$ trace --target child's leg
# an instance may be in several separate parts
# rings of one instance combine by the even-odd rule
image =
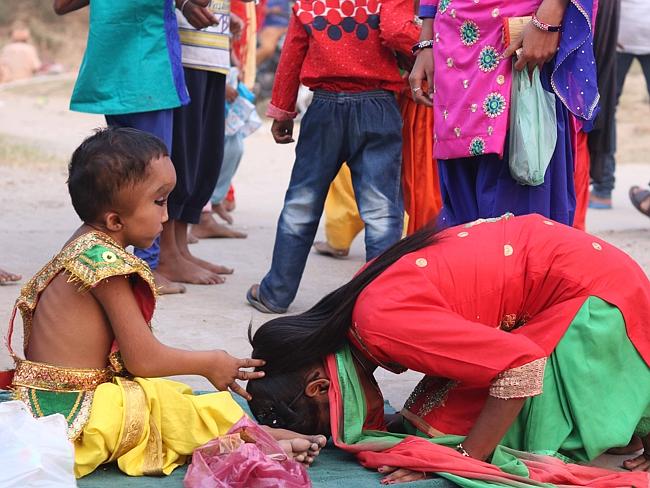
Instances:
[[[393,95],[387,92],[365,99],[359,103],[359,123],[351,127],[349,136],[351,157],[348,163],[352,173],[352,180],[359,210],[365,225],[366,259],[370,260],[378,255],[391,245],[400,240],[403,230],[403,201],[401,188],[402,128],[401,116]]]
[[[286,309],[295,298],[309,252],[315,236],[329,186],[340,168],[344,157],[343,146],[346,136],[348,113],[347,105],[337,102],[336,96],[316,93],[313,101],[301,122],[300,132],[296,148],[296,156],[289,185],[277,228],[271,268],[260,284],[258,299],[278,311]]]

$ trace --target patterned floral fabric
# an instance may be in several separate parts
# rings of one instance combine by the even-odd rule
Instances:
[[[512,59],[500,59],[505,47],[503,40],[503,25],[507,18],[528,16],[535,12],[542,0],[523,0],[515,2],[502,0],[422,0],[420,4],[420,16],[434,18],[434,46],[433,53],[435,69],[434,111],[437,122],[434,129],[435,156],[440,159],[452,159],[492,154],[503,156],[507,131],[511,87]],[[597,112],[598,96],[596,82],[591,19],[593,5],[591,1],[573,0],[568,6],[563,23],[563,33],[551,77],[552,89],[570,112],[584,120],[592,120]]]
[[[267,116],[280,120],[295,117],[295,102],[300,82],[313,90],[323,90],[333,92],[352,92],[371,91],[381,89],[399,92],[404,84],[395,57],[395,50],[411,57],[410,49],[419,37],[419,30],[414,21],[413,0],[298,0],[295,4],[282,54],[276,75],[271,103],[267,112]]]

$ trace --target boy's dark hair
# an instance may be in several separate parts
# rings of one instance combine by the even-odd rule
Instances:
[[[164,143],[153,135],[131,128],[119,128],[110,127],[99,129],[85,140],[74,152],[68,167],[68,188],[75,211],[84,222],[94,222],[101,213],[112,205],[118,192],[125,187],[142,181],[146,176],[150,162],[157,158],[168,156],[168,151]]]

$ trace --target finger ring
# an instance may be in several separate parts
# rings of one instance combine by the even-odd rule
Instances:
[[[412,88],[412,92],[415,93],[420,90],[421,90],[421,87],[415,87],[417,88]]]

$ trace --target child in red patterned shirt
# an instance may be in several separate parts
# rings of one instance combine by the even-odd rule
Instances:
[[[401,169],[401,119],[394,93],[400,91],[404,84],[398,68],[395,52],[411,56],[411,46],[418,40],[419,30],[414,21],[413,0],[296,0],[274,85],[272,99],[266,115],[274,119],[271,132],[277,144],[293,143],[293,123],[297,93],[301,82],[314,91],[314,98],[302,121],[291,179],[278,225],[271,269],[259,285],[252,285],[247,294],[248,302],[263,313],[284,313],[295,297],[311,245],[314,239],[329,186],[345,160],[351,170],[354,189],[361,216],[366,226],[366,259],[372,259],[400,238],[402,232],[403,206],[400,181]]]

